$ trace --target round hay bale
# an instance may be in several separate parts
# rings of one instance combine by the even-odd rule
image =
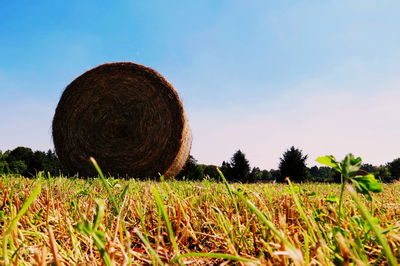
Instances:
[[[93,176],[97,174],[93,166],[89,161],[89,157],[94,157],[105,173],[114,176],[139,178],[156,177],[160,174],[170,177],[179,173],[189,157],[192,139],[189,124],[180,99],[174,87],[156,71],[148,67],[130,62],[106,63],[84,73],[67,86],[58,104],[53,121],[53,139],[56,152],[65,170],[70,174],[78,173],[82,176]]]

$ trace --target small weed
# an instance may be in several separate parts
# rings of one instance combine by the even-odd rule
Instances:
[[[315,160],[320,163],[331,167],[335,170],[340,173],[341,177],[341,189],[340,193],[338,210],[339,224],[341,221],[343,200],[343,196],[346,183],[350,183],[356,188],[357,192],[362,194],[370,201],[372,201],[372,197],[370,193],[371,192],[377,193],[382,191],[382,185],[375,179],[374,175],[360,170],[362,163],[362,159],[359,157],[355,158],[353,154],[349,154],[340,162],[337,161],[333,155],[319,157]]]

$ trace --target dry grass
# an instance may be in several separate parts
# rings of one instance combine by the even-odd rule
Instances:
[[[94,265],[111,263],[116,265],[159,264],[175,263],[180,264],[201,264],[228,263],[254,265],[294,264],[298,265],[319,264],[326,265],[338,263],[363,265],[367,263],[386,264],[387,260],[376,237],[350,197],[345,197],[344,212],[341,227],[337,222],[336,203],[325,202],[326,196],[339,194],[339,186],[330,184],[303,184],[295,191],[301,206],[296,205],[287,185],[275,184],[231,184],[231,195],[224,184],[209,181],[197,182],[185,182],[171,181],[161,182],[107,179],[119,210],[119,215],[100,179],[35,178],[31,179],[4,175],[0,180],[0,228],[2,248],[0,252],[0,264],[29,265],[45,265],[51,263],[58,265]],[[400,183],[384,185],[383,193],[376,195],[373,206],[363,201],[373,212],[396,258],[400,260]],[[42,190],[10,232],[6,231],[37,184],[41,184]],[[194,252],[207,254],[193,254],[177,258],[175,256]]]
[[[171,178],[181,171],[189,156],[192,140],[190,126],[181,101],[177,92],[172,85],[160,73],[148,67],[131,62],[115,62],[100,65],[84,73],[69,84],[63,93],[56,109],[52,125],[55,150],[64,170],[73,175],[77,173],[81,176],[92,177],[97,175],[96,170],[86,161],[90,156],[95,157],[101,166],[104,172],[116,177],[155,177],[160,173]]]

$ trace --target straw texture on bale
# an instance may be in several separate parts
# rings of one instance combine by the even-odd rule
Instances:
[[[189,124],[180,99],[173,86],[155,70],[145,66],[130,62],[120,62],[101,65],[84,73],[67,86],[58,104],[53,121],[53,139],[56,152],[65,170],[70,174],[78,173],[82,176],[93,176],[97,173],[89,160],[93,156],[105,173],[114,176],[139,178],[156,177],[160,174],[170,177],[179,173],[189,157],[192,139]]]

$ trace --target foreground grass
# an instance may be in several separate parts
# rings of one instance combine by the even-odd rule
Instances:
[[[289,185],[275,184],[232,184],[228,186],[210,181],[196,182],[167,181],[163,182],[106,179],[106,187],[100,178],[87,180],[59,178],[45,178],[28,179],[12,176],[1,176],[0,181],[0,231],[1,239],[0,264],[31,265],[61,264],[104,265],[133,264],[209,264],[226,262],[249,265],[288,264],[302,265],[315,264],[353,264],[358,265],[391,263],[382,251],[380,239],[385,238],[396,261],[400,261],[400,183],[384,185],[383,193],[376,194],[373,203],[361,200],[375,218],[365,217],[356,202],[348,195],[345,199],[341,223],[338,223],[337,204],[331,196],[340,194],[340,185],[324,184],[303,184],[290,190]],[[379,227],[371,226],[372,222]],[[376,231],[380,230],[379,238]]]

